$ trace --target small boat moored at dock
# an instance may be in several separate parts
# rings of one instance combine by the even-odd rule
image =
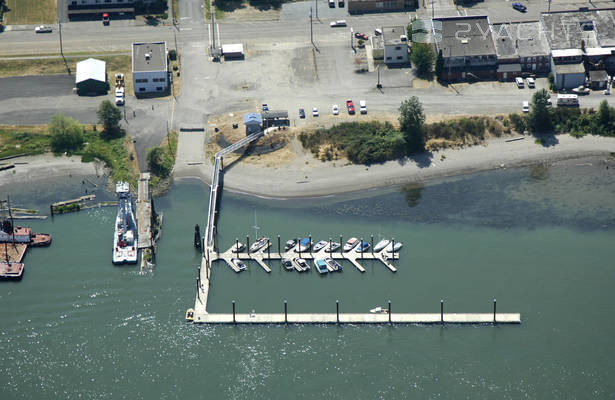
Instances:
[[[309,237],[303,239],[299,242],[298,247],[298,248],[294,250],[297,252],[304,252],[310,249],[312,244],[312,243]]]
[[[329,242],[322,240],[315,244],[313,248],[313,252],[317,252],[321,250],[327,246]]]
[[[340,244],[336,242],[331,242],[330,247],[328,243],[325,249],[326,252],[333,252],[340,248]]]
[[[305,272],[309,270],[310,268],[309,266],[305,260],[301,258],[294,258],[293,261],[298,267],[300,271],[301,272]]]
[[[353,237],[349,239],[343,247],[343,251],[346,252],[347,252],[351,251],[354,247],[358,245],[359,241],[357,238]]]
[[[313,263],[316,268],[318,273],[320,274],[324,274],[329,272],[326,262],[325,263],[324,259],[314,259]]]
[[[231,250],[233,253],[237,253],[241,252],[245,249],[245,245],[243,243],[239,242],[236,243],[236,244],[232,246]]]
[[[340,263],[333,259],[332,258],[326,257],[324,260],[330,272],[340,272],[342,271],[342,267]]]
[[[374,252],[378,252],[382,251],[385,247],[389,245],[390,241],[391,240],[383,239],[376,244],[373,249]]]
[[[355,251],[358,253],[366,252],[369,249],[370,245],[368,242],[363,241],[362,240],[356,248]]]
[[[282,266],[288,271],[295,269],[294,264],[293,266],[292,260],[288,259],[282,259],[281,262],[282,262]]]
[[[269,243],[270,246],[269,238],[267,237],[263,237],[261,238],[260,238],[254,243],[250,246],[250,252],[256,252],[260,250],[265,250],[267,247]]]
[[[238,268],[239,272],[243,271],[247,269],[246,264],[241,260],[237,258],[232,258],[231,261],[234,266]]]
[[[380,307],[376,307],[370,310],[370,313],[376,314],[379,313],[388,313],[388,309],[383,308],[379,306]]]
[[[393,242],[391,242],[387,247],[386,245],[385,251],[389,253],[397,252],[402,248],[403,244],[404,243],[398,242],[394,242],[394,248],[393,246]]]
[[[297,244],[298,240],[296,239],[290,239],[292,240],[288,240],[285,244],[285,250],[288,251],[294,248]]]

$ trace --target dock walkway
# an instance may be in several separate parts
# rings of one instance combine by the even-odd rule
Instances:
[[[141,249],[152,247],[151,220],[152,218],[152,212],[151,203],[149,197],[149,185],[150,173],[141,173],[138,182],[138,196],[136,204],[137,208],[138,232],[138,248]]]
[[[298,314],[286,313],[263,313],[239,314],[225,313],[205,314],[196,312],[194,316],[194,323],[219,324],[340,324],[386,324],[390,323],[399,324],[494,324],[494,313],[489,313],[394,313],[304,313]],[[500,313],[495,315],[495,324],[521,324],[520,313]]]

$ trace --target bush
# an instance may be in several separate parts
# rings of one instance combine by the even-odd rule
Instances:
[[[175,65],[172,67],[173,71],[178,71],[179,67],[176,65]]]
[[[48,128],[51,135],[51,148],[54,153],[64,153],[62,152],[72,153],[79,150],[83,145],[84,141],[83,132],[83,128],[78,121],[60,114],[56,114],[51,117],[51,121]]]
[[[171,61],[175,61],[177,58],[177,51],[174,49],[173,49],[169,51],[169,58]]]

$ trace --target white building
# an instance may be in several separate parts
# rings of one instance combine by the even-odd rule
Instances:
[[[387,64],[404,64],[408,62],[408,48],[406,34],[406,29],[402,26],[398,26],[394,27],[382,27],[382,33],[384,44],[384,62]]]
[[[136,96],[148,93],[162,93],[166,92],[169,86],[169,80],[167,52],[166,42],[155,42],[153,43],[133,43],[132,48],[132,67],[134,90]]]

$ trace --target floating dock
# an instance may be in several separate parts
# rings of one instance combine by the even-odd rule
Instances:
[[[510,324],[521,324],[520,313],[502,313],[494,315],[493,313],[450,313],[442,314],[436,313],[432,314],[428,313],[375,313],[300,313],[295,314],[275,313],[238,313],[234,315],[230,313],[218,313],[212,314],[195,312],[194,317],[194,323],[215,324],[390,324]]]

